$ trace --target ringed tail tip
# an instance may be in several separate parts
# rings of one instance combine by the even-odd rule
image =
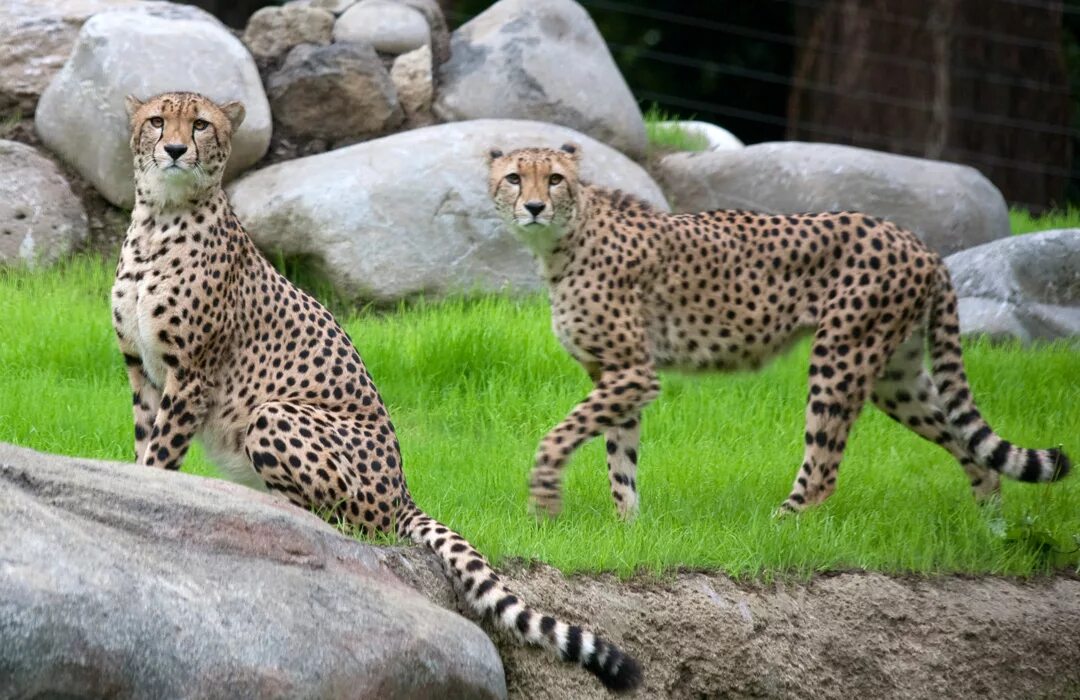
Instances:
[[[633,657],[625,654],[620,654],[618,666],[614,669],[607,668],[596,663],[595,659],[590,663],[585,665],[586,669],[596,675],[603,685],[610,690],[616,693],[630,692],[638,688],[642,681],[642,673],[640,665]]]
[[[1064,452],[1059,448],[1052,448],[1047,450],[1047,455],[1053,467],[1053,471],[1049,481],[1057,481],[1066,477],[1071,470],[1072,465],[1070,460]]]

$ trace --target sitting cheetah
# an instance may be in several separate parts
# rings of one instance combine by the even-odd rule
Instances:
[[[944,264],[913,233],[857,212],[781,216],[724,210],[694,214],[665,214],[626,194],[589,185],[579,180],[580,149],[570,143],[558,150],[538,148],[490,152],[490,194],[509,229],[535,253],[548,284],[554,334],[595,381],[594,390],[542,439],[531,478],[531,500],[538,513],[556,517],[561,507],[560,475],[572,452],[591,437],[605,433],[611,492],[620,516],[632,519],[638,508],[636,473],[641,410],[658,395],[657,367],[715,370],[756,369],[805,334],[813,333],[803,459],[791,491],[778,513],[795,512],[824,501],[833,492],[848,432],[868,396],[893,419],[949,450],[965,469],[977,499],[997,492],[999,472],[1026,482],[1057,480],[1067,474],[1071,463],[1059,449],[1033,450],[1015,447],[992,432],[974,404],[962,364],[955,292]],[[928,338],[932,371],[923,365]]]
[[[281,276],[258,252],[231,209],[220,183],[234,132],[244,117],[244,107],[235,101],[221,106],[193,93],[167,93],[142,102],[128,97],[137,199],[123,246],[112,293],[114,325],[133,391],[136,461],[147,466],[178,470],[193,437],[199,435],[212,459],[239,480],[283,496],[299,507],[317,509],[369,532],[394,532],[434,550],[470,606],[480,614],[492,613],[499,624],[526,642],[552,650],[563,660],[579,663],[615,692],[633,689],[641,682],[637,661],[592,633],[531,609],[506,588],[484,558],[469,543],[415,505],[406,486],[397,439],[387,411],[350,338],[320,304]]]

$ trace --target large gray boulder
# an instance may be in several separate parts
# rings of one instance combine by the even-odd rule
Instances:
[[[233,151],[225,174],[229,179],[258,161],[269,147],[271,128],[270,110],[253,58],[241,42],[218,22],[180,17],[169,19],[126,10],[97,14],[82,26],[73,54],[42,95],[35,116],[36,128],[45,145],[64,159],[112,203],[130,209],[134,199],[132,159],[128,144],[130,133],[123,100],[130,93],[142,99],[167,91],[196,91],[217,101],[243,100],[248,114],[233,140]]]
[[[502,663],[489,638],[471,622],[430,602],[391,573],[382,550],[343,536],[311,514],[275,498],[231,483],[129,465],[56,457],[0,443],[0,635],[0,697],[239,698],[503,698],[506,694]]]
[[[991,182],[971,167],[838,145],[786,142],[760,144],[732,151],[672,154],[663,158],[654,171],[675,209],[683,213],[733,207],[777,214],[845,210],[860,211],[892,221],[917,233],[931,248],[944,255],[1010,235],[1007,203]]]
[[[418,294],[437,295],[476,289],[522,291],[540,288],[540,280],[532,256],[503,226],[488,195],[486,157],[490,146],[505,150],[538,144],[553,147],[574,140],[583,148],[583,177],[601,185],[624,189],[667,210],[662,193],[643,170],[620,153],[584,135],[562,127],[535,122],[503,120],[477,120],[416,129],[302,159],[280,163],[245,176],[228,187],[235,211],[258,245],[267,252],[309,256],[338,291],[346,297],[388,302]]]
[[[440,67],[435,112],[445,121],[487,118],[531,119],[563,125],[584,133],[634,157],[644,156],[647,146],[646,132],[640,109],[613,60],[600,33],[586,11],[573,0],[501,0],[452,33],[450,59]]]
[[[289,52],[282,67],[267,79],[267,90],[275,120],[289,135],[307,139],[324,139],[330,141],[354,141],[375,135],[399,124],[404,117],[391,77],[371,45],[359,43],[335,43],[328,46],[299,45]]]
[[[152,0],[3,0],[0,4],[0,82],[0,114],[18,112],[25,116],[32,115],[41,94],[71,54],[80,29],[87,19],[96,13],[117,10],[134,10],[158,17],[199,19],[218,22],[211,14],[192,6]]]
[[[61,259],[86,238],[88,231],[88,219],[81,202],[72,190],[64,175],[54,163],[31,147],[17,142],[0,140],[0,264],[25,264],[33,267],[49,265]]]
[[[1024,342],[1080,337],[1080,229],[1061,229],[1016,236],[992,242],[953,254],[945,260],[958,293],[961,331],[966,334],[987,336],[994,340],[1018,339]]]

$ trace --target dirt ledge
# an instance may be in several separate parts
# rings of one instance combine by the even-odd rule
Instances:
[[[1080,579],[1064,576],[1024,580],[989,577],[894,577],[873,573],[822,575],[807,583],[747,584],[714,573],[681,573],[660,580],[642,577],[621,582],[611,575],[566,577],[549,566],[512,564],[500,572],[507,584],[535,606],[577,622],[587,622],[640,659],[647,681],[638,698],[964,698],[1080,698]],[[587,673],[553,662],[548,656],[518,647],[507,635],[493,634],[503,658],[510,698],[610,698]],[[459,609],[435,558],[415,548],[390,548],[384,561],[400,576],[444,606]]]

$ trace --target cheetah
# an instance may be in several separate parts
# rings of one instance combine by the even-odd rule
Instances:
[[[790,493],[776,512],[781,515],[822,503],[836,488],[838,469],[851,426],[867,398],[898,422],[949,451],[963,466],[977,499],[984,500],[999,492],[999,473],[1026,482],[1052,481],[1066,476],[1071,463],[1059,449],[1034,450],[1016,447],[995,434],[977,410],[963,369],[955,293],[946,266],[913,233],[871,216],[849,212],[781,216],[733,210],[686,214],[666,214],[627,194],[590,185],[579,178],[580,147],[569,143],[559,149],[525,148],[505,154],[495,147],[489,151],[489,191],[500,216],[537,259],[548,288],[554,334],[594,381],[594,389],[540,442],[530,480],[530,503],[537,515],[555,517],[561,512],[561,473],[576,448],[604,433],[611,493],[619,516],[631,520],[639,509],[636,477],[641,411],[659,394],[658,368],[727,371],[758,368],[805,335],[812,335],[804,456]],[[928,350],[931,361],[929,372],[923,358]]]
[[[592,632],[531,609],[507,588],[485,559],[465,539],[425,513],[413,502],[403,474],[398,440],[384,404],[351,339],[324,306],[285,279],[260,254],[232,210],[220,181],[231,150],[231,138],[245,116],[240,102],[219,105],[196,93],[166,93],[144,101],[127,97],[135,175],[136,200],[112,288],[113,323],[132,389],[136,462],[149,467],[178,470],[194,437],[199,437],[213,460],[235,479],[371,533],[394,533],[434,550],[472,611],[488,615],[521,641],[550,650],[565,661],[579,663],[615,692],[638,687],[642,675],[635,659]]]

